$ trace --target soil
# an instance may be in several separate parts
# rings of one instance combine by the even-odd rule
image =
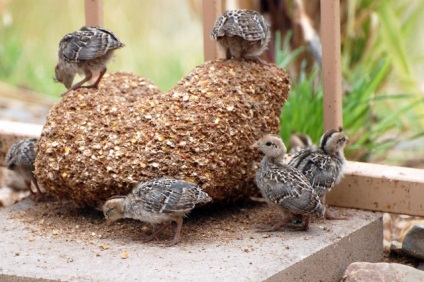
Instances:
[[[108,226],[101,211],[90,208],[77,208],[71,201],[60,201],[50,199],[42,202],[34,202],[35,208],[14,213],[12,217],[27,224],[26,228],[36,236],[58,236],[67,241],[75,241],[89,243],[98,238],[116,240],[124,244],[130,241],[141,241],[144,236],[151,234],[157,227],[137,220],[127,219],[122,219]],[[226,244],[236,240],[242,240],[243,230],[252,229],[264,225],[270,225],[280,218],[281,214],[278,208],[270,207],[265,203],[256,199],[239,201],[230,205],[217,204],[196,208],[184,220],[182,239],[186,244],[193,244],[200,241],[206,243],[220,242]],[[401,255],[385,250],[382,262],[399,263],[416,268],[420,264],[419,260]],[[159,239],[164,240],[172,238],[175,230],[175,225],[163,232]],[[312,219],[321,223],[325,220]],[[274,232],[272,236],[278,236],[278,232]],[[100,248],[110,248],[106,244]],[[264,232],[263,237],[271,236]]]
[[[101,238],[122,241],[141,241],[143,236],[149,235],[157,226],[153,227],[149,224],[130,219],[121,219],[108,226],[101,211],[90,208],[76,208],[72,202],[46,201],[35,203],[34,209],[14,213],[13,218],[26,223],[28,230],[36,236],[49,236],[53,235],[62,237],[66,241],[78,241],[89,242],[96,238]],[[197,208],[190,213],[184,221],[182,232],[182,240],[188,244],[200,241],[207,243],[217,242],[228,243],[234,240],[241,240],[243,231],[264,225],[270,225],[280,218],[282,212],[277,208],[269,207],[266,203],[246,200],[234,203],[226,206],[218,204]],[[166,231],[158,239],[168,239],[173,236],[175,225]],[[316,223],[324,220],[314,219]],[[265,232],[263,237],[270,236]]]

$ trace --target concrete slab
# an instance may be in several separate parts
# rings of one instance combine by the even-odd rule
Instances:
[[[269,233],[257,233],[251,228],[240,229],[236,235],[228,236],[232,240],[223,240],[227,232],[235,232],[224,228],[219,231],[222,236],[205,240],[188,240],[189,230],[196,230],[195,222],[189,218],[183,227],[183,240],[179,245],[167,248],[154,244],[143,244],[129,236],[125,238],[92,235],[92,240],[86,241],[63,236],[55,236],[55,231],[48,233],[39,232],[39,225],[29,225],[15,216],[19,213],[26,214],[33,212],[38,206],[27,200],[12,206],[0,209],[0,281],[174,281],[321,281],[339,281],[346,268],[351,262],[360,261],[374,262],[380,261],[383,251],[382,214],[363,211],[341,209],[337,211],[350,215],[350,219],[345,221],[325,221],[312,223],[309,232],[297,232],[289,231]],[[270,207],[264,206],[243,209],[243,218]],[[214,219],[207,217],[199,221],[211,226]],[[230,214],[225,220],[235,222]],[[86,232],[76,228],[73,232]],[[96,223],[96,219],[85,218]],[[129,258],[123,258],[127,254]]]

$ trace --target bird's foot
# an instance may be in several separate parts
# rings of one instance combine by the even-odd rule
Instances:
[[[179,240],[173,239],[169,240],[167,240],[157,241],[153,242],[156,244],[162,244],[166,247],[170,247],[175,245],[179,243]]]
[[[68,93],[73,90],[75,89],[70,89],[60,95],[62,97],[63,97]]]
[[[269,232],[278,231],[273,227],[275,226],[260,226],[256,228],[256,232]]]
[[[146,243],[150,242],[155,239],[157,239],[156,234],[153,233],[153,234],[147,236],[143,236],[141,239],[142,243]]]
[[[85,85],[87,86],[82,86],[82,88],[93,88],[98,89],[98,83],[93,83],[95,84]]]
[[[47,200],[49,197],[48,193],[38,192],[36,193],[32,193],[26,197],[28,198],[35,202],[41,202]]]
[[[309,230],[309,226],[305,224],[300,225],[298,224],[294,225],[287,225],[285,226],[291,230],[296,231],[307,231]]]
[[[246,57],[247,60],[250,60],[263,65],[268,65],[270,64],[266,61],[258,57]]]
[[[324,214],[325,219],[330,220],[348,220],[348,217],[339,217],[335,216],[326,209],[325,213]]]

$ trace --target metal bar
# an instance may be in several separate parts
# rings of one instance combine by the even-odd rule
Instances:
[[[323,100],[324,120],[324,130],[333,129],[343,125],[342,112],[342,94],[341,71],[340,36],[340,1],[336,0],[321,0],[321,25],[322,47],[322,66],[323,86],[324,96]]]
[[[86,26],[103,26],[103,0],[85,0],[85,16]]]
[[[342,207],[355,208],[374,211],[378,211],[419,216],[424,216],[424,185],[424,170],[419,169],[355,162],[347,162],[345,169],[345,176],[342,182],[333,189],[326,197],[327,204]]]
[[[212,41],[210,38],[210,34],[213,28],[216,18],[221,15],[222,5],[220,0],[203,0],[202,4],[203,24],[203,32],[204,54],[204,61],[214,60],[219,58],[221,55],[221,51],[218,46],[217,42]]]

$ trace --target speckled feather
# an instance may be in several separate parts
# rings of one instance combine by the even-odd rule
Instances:
[[[255,11],[251,10],[231,10],[225,12],[222,16],[217,19],[214,25],[213,29],[211,33],[211,37],[213,40],[217,40],[217,38],[225,36],[239,36],[248,41],[254,41],[261,40],[261,43],[265,41],[268,35],[269,30],[269,26],[265,20],[262,15]]]
[[[227,59],[236,58],[254,59],[258,60],[260,55],[265,51],[271,38],[270,27],[263,17],[258,12],[250,10],[233,10],[231,11],[226,11],[222,16],[217,18],[213,29],[210,36],[212,40],[217,40],[221,47],[225,50]]]
[[[269,201],[280,206],[285,209],[295,214],[306,214],[318,208],[320,204],[319,197],[313,190],[307,179],[297,170],[284,164],[277,164],[267,163],[261,165],[261,170],[257,173],[256,182],[264,196]]]
[[[101,27],[83,27],[79,30],[65,35],[59,44],[59,57],[68,62],[77,62],[91,60],[106,55],[109,51],[123,47],[124,45],[113,32]]]
[[[127,211],[131,213],[136,212],[137,209],[140,208],[147,212],[154,214],[170,214],[174,213],[181,214],[185,214],[194,208],[196,204],[202,203],[206,203],[212,200],[206,193],[202,191],[200,187],[192,183],[186,181],[166,178],[161,178],[137,184],[131,193],[127,197],[125,206]]]
[[[298,169],[305,175],[321,198],[332,189],[341,179],[343,175],[343,170],[345,159],[342,151],[335,150],[330,153],[326,148],[332,140],[332,138],[337,138],[339,135],[337,130],[329,130],[321,137],[321,143],[319,148],[307,149],[301,151],[294,155],[294,156],[289,163],[289,165]],[[347,137],[342,132],[341,138],[345,138],[347,141]]]
[[[18,141],[10,148],[6,156],[6,160],[7,168],[13,171],[20,177],[24,180],[25,183],[31,194],[35,195],[38,193],[39,195],[43,194],[38,185],[37,180],[34,175],[36,154],[35,151],[35,147],[38,140],[34,138],[31,138]],[[31,188],[31,183],[34,183],[36,189],[35,193]]]
[[[261,162],[260,167],[256,174],[255,181],[263,196],[269,203],[278,205],[285,210],[293,214],[305,215],[311,213],[322,214],[324,210],[318,195],[314,190],[306,177],[298,170],[282,163],[282,160],[286,151],[285,146],[280,137],[273,135],[266,135],[255,143],[255,144],[265,155]]]
[[[21,140],[15,143],[9,150],[6,156],[6,161],[8,169],[13,170],[19,166],[24,167],[28,167],[32,173],[34,169],[34,164],[36,155],[34,150],[37,139],[33,138]]]

